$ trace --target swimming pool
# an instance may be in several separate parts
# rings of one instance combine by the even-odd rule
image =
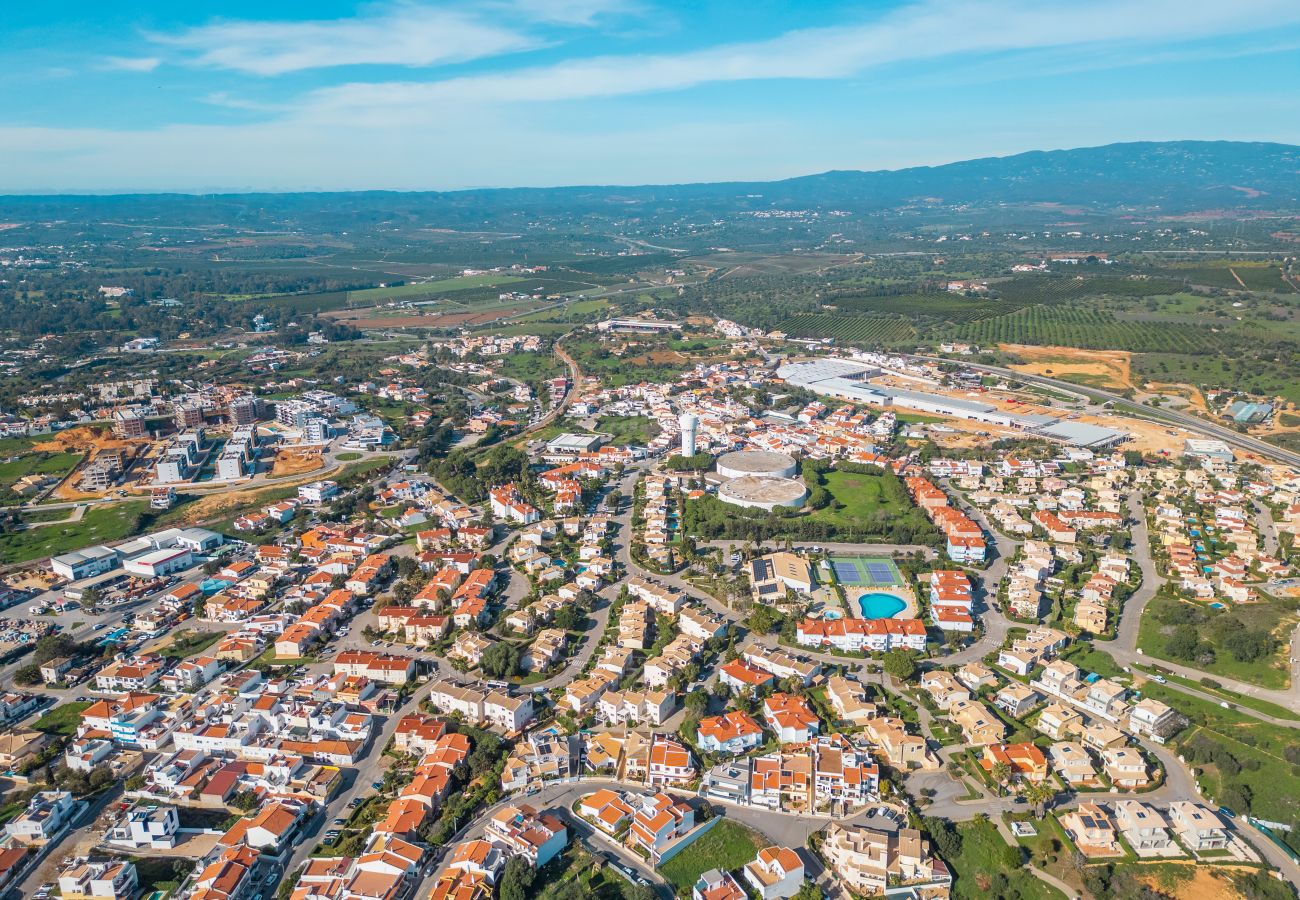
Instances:
[[[821,617],[825,620],[838,620],[842,618],[843,614],[840,610],[834,609],[824,610]]]
[[[864,619],[881,619],[890,618],[907,608],[906,602],[897,596],[885,593],[869,592],[859,596],[857,601]]]

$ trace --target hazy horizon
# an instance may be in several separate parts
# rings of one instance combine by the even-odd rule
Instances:
[[[1137,7],[1111,0],[1043,4],[1017,0],[884,0],[872,4],[718,0],[704,5],[634,0],[514,0],[226,3],[221,16],[149,0],[128,10],[84,3],[11,9],[3,35],[0,194],[414,190],[767,181],[839,169],[897,169],[1039,150],[1139,141],[1242,140],[1300,143],[1300,99],[1288,88],[1300,75],[1300,7],[1282,0],[1246,0],[1234,6],[1157,0]]]

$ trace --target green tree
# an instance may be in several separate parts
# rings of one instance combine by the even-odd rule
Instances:
[[[1042,819],[1048,806],[1055,797],[1055,791],[1045,782],[1037,782],[1028,784],[1022,793],[1026,801],[1032,805],[1036,818]]]
[[[482,653],[479,664],[482,671],[486,674],[497,678],[513,676],[518,673],[520,654],[517,646],[507,641],[501,641],[494,644]]]
[[[887,652],[884,657],[883,668],[891,676],[899,680],[905,681],[911,679],[916,673],[915,655],[912,651],[901,649],[894,649]]]
[[[533,867],[521,856],[514,856],[507,863],[503,871],[498,888],[498,895],[501,900],[529,900],[535,875]]]
[[[235,794],[229,801],[230,805],[238,809],[248,812],[254,809],[258,804],[258,798],[256,792],[252,790],[244,790]]]
[[[13,678],[14,684],[25,686],[39,684],[42,679],[39,665],[31,663],[21,667],[15,671]]]

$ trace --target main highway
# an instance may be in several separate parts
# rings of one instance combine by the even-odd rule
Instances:
[[[1295,467],[1300,468],[1300,453],[1293,452],[1218,424],[1178,410],[1149,407],[1118,394],[1092,387],[1084,387],[1074,383],[1044,376],[1021,372],[1009,368],[929,356],[913,356],[909,358],[939,363],[953,363],[968,368],[1066,392],[1101,403],[1109,403],[1118,408],[1140,413],[1143,417],[1179,426],[1207,437],[1221,440],[1233,447]]]

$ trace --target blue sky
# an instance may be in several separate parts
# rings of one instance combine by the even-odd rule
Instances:
[[[0,34],[0,191],[449,189],[482,186],[673,182],[779,178],[836,168],[895,168],[1024,151],[1137,140],[1232,139],[1300,142],[1300,5],[1293,0],[928,0],[841,2],[610,0],[465,0],[461,2],[222,2],[219,16],[196,5],[148,0],[119,5],[73,0],[48,0],[38,4],[8,4]]]

